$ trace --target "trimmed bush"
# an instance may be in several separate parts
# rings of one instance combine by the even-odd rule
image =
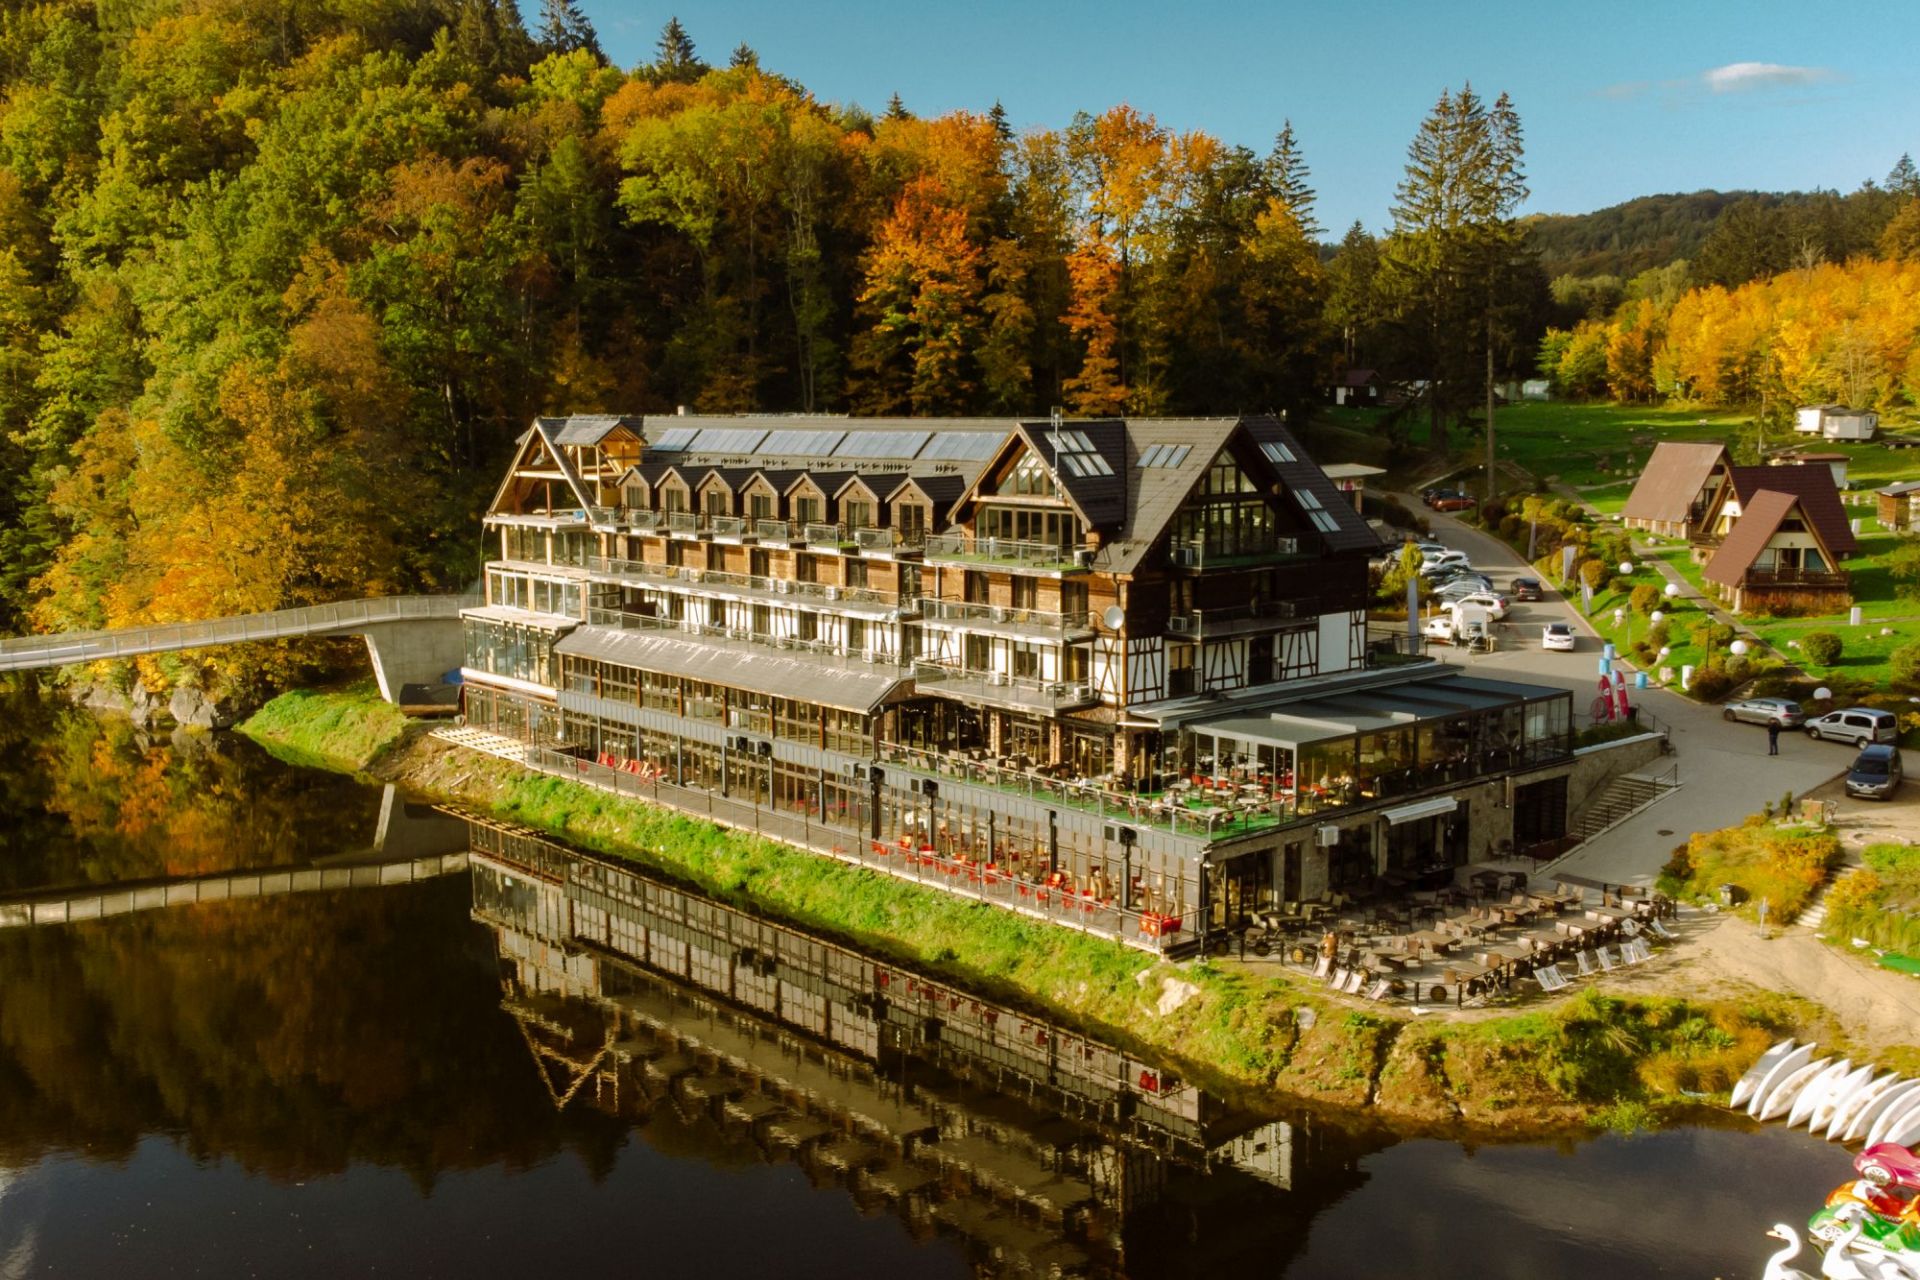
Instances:
[[[1832,666],[1841,656],[1844,646],[1843,638],[1834,632],[1819,631],[1810,633],[1802,637],[1800,642],[1801,652],[1807,659],[1820,666]]]
[[[1896,648],[1890,656],[1890,667],[1893,680],[1896,685],[1908,688],[1920,687],[1920,641]]]
[[[1641,584],[1633,587],[1630,597],[1630,605],[1634,612],[1643,616],[1649,615],[1657,608],[1662,596],[1659,588],[1650,584]]]

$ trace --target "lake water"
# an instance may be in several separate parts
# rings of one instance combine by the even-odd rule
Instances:
[[[1773,1221],[1801,1222],[1848,1170],[1844,1151],[1807,1137],[1735,1125],[1545,1144],[1483,1145],[1350,1134],[1302,1112],[1249,1116],[1061,1029],[550,846],[509,841],[349,780],[287,767],[233,736],[172,742],[23,697],[0,703],[0,1212],[0,1276],[632,1273],[810,1277],[1011,1274],[1510,1277],[1758,1277]],[[1103,1081],[1141,1082],[1120,1098]]]

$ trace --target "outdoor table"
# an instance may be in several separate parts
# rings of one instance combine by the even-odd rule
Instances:
[[[1477,938],[1488,931],[1491,926],[1486,921],[1463,918],[1451,918],[1442,922],[1444,926],[1457,930],[1464,936]]]
[[[1490,971],[1487,967],[1467,961],[1452,961],[1444,967],[1445,980],[1457,986],[1463,985],[1467,982],[1485,978]]]
[[[1509,903],[1499,904],[1497,908],[1505,922],[1510,924],[1519,923],[1529,920],[1536,914],[1537,908],[1531,905],[1518,905]]]
[[[1407,935],[1409,943],[1438,955],[1447,953],[1460,943],[1459,938],[1432,930],[1422,930]]]
[[[1630,909],[1606,906],[1589,907],[1586,912],[1588,918],[1597,920],[1610,919],[1615,921],[1632,918],[1636,913]]]
[[[1401,953],[1389,951],[1374,950],[1366,953],[1371,967],[1391,969],[1396,972],[1403,971],[1411,961],[1411,957]]]
[[[1528,948],[1512,944],[1503,944],[1490,947],[1477,957],[1480,963],[1490,968],[1507,968],[1516,963],[1531,959],[1534,953]]]

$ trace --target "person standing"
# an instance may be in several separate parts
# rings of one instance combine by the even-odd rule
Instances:
[[[1780,733],[1780,724],[1776,720],[1767,725],[1769,752],[1770,757],[1779,755],[1778,744]]]

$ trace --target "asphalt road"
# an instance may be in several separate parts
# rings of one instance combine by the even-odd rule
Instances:
[[[1778,757],[1768,757],[1765,727],[1725,722],[1718,707],[1704,706],[1657,688],[1631,691],[1631,699],[1668,729],[1675,749],[1682,787],[1647,810],[1572,852],[1555,869],[1610,883],[1650,883],[1675,846],[1692,833],[1732,826],[1790,790],[1798,797],[1842,774],[1855,753],[1847,746],[1813,741],[1798,733],[1781,734]],[[1597,692],[1602,643],[1572,603],[1556,595],[1548,583],[1546,601],[1512,605],[1499,649],[1490,654],[1473,654],[1439,645],[1431,651],[1437,658],[1489,676],[1571,688],[1577,723],[1583,723]],[[1430,516],[1436,540],[1462,551],[1504,591],[1515,576],[1535,576],[1519,555],[1498,540],[1447,515]],[[1571,621],[1578,637],[1575,652],[1547,652],[1540,645],[1543,626],[1552,621]],[[1411,506],[1418,495],[1402,495]]]

